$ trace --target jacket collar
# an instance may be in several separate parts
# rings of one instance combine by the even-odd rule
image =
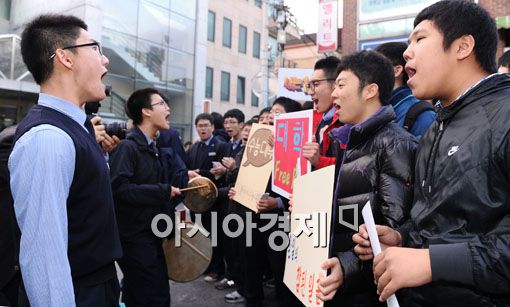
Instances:
[[[133,126],[132,128],[127,135],[126,138],[127,139],[133,140],[137,145],[144,147],[150,147],[146,136],[137,126]]]
[[[392,91],[392,95],[389,101],[390,104],[395,108],[397,104],[406,98],[411,95],[412,97],[412,92],[410,88],[409,87],[404,85],[395,89]]]
[[[435,104],[436,112],[436,120],[440,122],[448,120],[454,116],[458,112],[465,107],[485,96],[501,88],[510,86],[510,77],[506,74],[500,74],[496,73],[488,76],[477,83],[468,89],[455,100],[452,104],[447,107],[442,107],[440,103]]]
[[[356,145],[369,137],[373,136],[378,130],[394,120],[396,116],[392,106],[386,105],[381,107],[381,108],[369,118],[363,122],[355,125],[350,125],[346,124],[341,127],[332,130],[332,134],[341,144],[345,144],[349,143],[352,145]]]

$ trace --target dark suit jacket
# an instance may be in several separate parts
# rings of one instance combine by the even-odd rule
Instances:
[[[113,195],[115,204],[118,225],[122,243],[135,240],[141,237],[152,236],[151,224],[153,217],[158,214],[171,212],[171,205],[170,192],[172,184],[179,185],[187,179],[182,176],[178,179],[171,178],[172,174],[179,173],[177,166],[173,162],[168,150],[160,150],[147,144],[147,140],[139,128],[135,126],[128,133],[126,139],[121,141],[109,159]]]
[[[188,170],[194,170],[199,169],[199,174],[212,180],[218,187],[223,185],[223,180],[219,179],[219,181],[215,179],[213,174],[210,173],[210,170],[213,166],[213,161],[221,162],[224,157],[229,157],[231,153],[231,146],[227,143],[222,142],[214,138],[210,142],[208,146],[206,145],[201,146],[202,142],[198,142],[194,143],[188,153]]]
[[[179,156],[182,161],[186,161],[186,155],[179,132],[175,128],[171,128],[168,130],[160,130],[159,136],[157,140],[157,148],[164,148],[168,147],[172,148],[175,153],[179,155]]]

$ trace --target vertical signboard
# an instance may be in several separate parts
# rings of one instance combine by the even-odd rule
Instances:
[[[338,4],[336,0],[319,0],[319,11],[317,41],[318,48],[318,52],[324,52],[333,51],[337,50],[338,44],[338,39],[337,35],[338,31]]]

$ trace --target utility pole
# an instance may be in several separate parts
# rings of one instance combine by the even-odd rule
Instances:
[[[275,0],[276,20],[277,25],[278,29],[277,38],[278,46],[278,50],[280,54],[280,67],[284,67],[284,47],[286,43],[286,34],[285,29],[287,25],[287,10],[284,4],[284,0]]]
[[[269,71],[268,58],[269,60],[268,39],[269,34],[268,25],[268,18],[271,7],[266,1],[262,1],[262,10],[263,14],[262,19],[262,35],[261,43],[262,47],[261,50],[261,64],[262,68],[261,70],[262,74],[261,79],[262,82],[261,87],[261,94],[260,96],[261,104],[264,108],[268,106],[269,94]]]

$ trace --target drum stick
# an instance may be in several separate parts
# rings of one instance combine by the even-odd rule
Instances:
[[[200,185],[198,186],[191,187],[180,189],[179,188],[180,192],[182,192],[192,190],[198,189],[201,188],[209,186],[207,185]]]

